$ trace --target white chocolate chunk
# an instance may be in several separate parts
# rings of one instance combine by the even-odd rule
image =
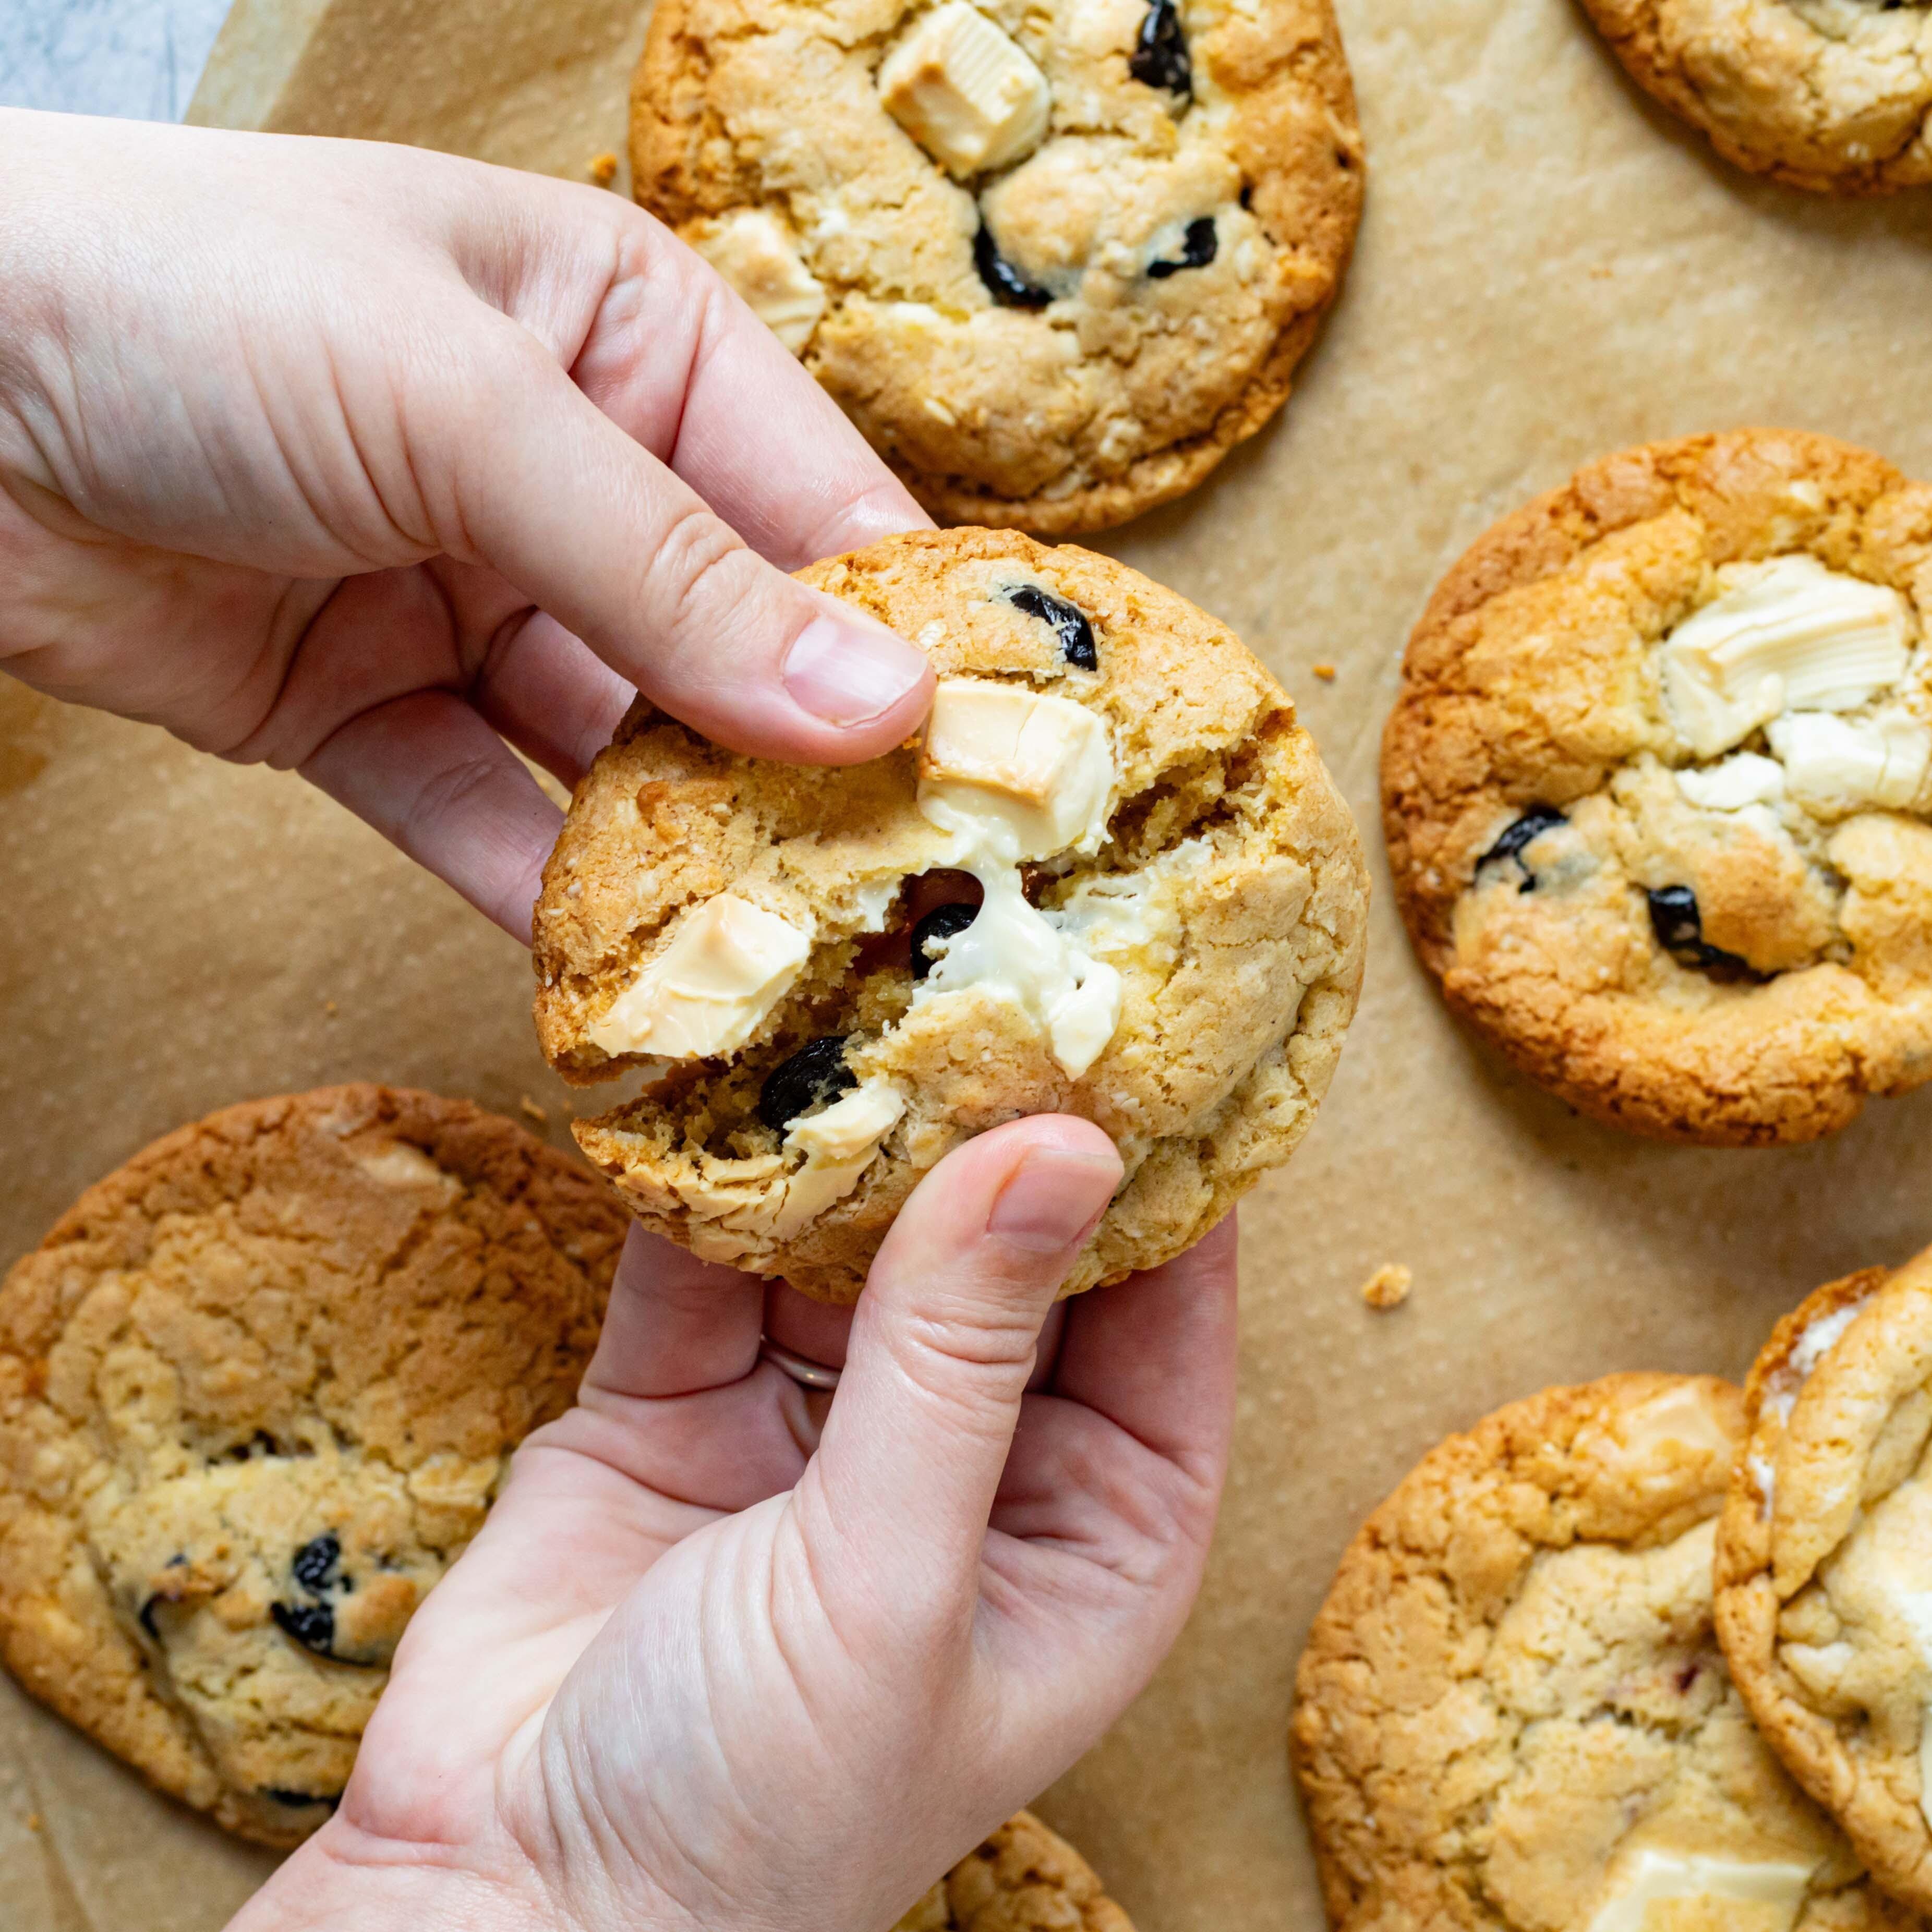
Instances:
[[[878,85],[885,108],[920,146],[952,174],[963,178],[1016,161],[1037,146],[1048,125],[1052,98],[1046,78],[1034,61],[1009,36],[966,0],[949,0],[922,16],[889,53],[878,70]]]
[[[888,1082],[876,1080],[865,1082],[829,1107],[790,1124],[784,1145],[805,1151],[806,1162],[787,1183],[782,1202],[770,1226],[773,1239],[789,1240],[829,1206],[850,1192],[905,1109],[904,1100]]]
[[[1702,1386],[1694,1382],[1674,1387],[1625,1412],[1617,1425],[1616,1448],[1604,1460],[1624,1467],[1665,1469],[1674,1459],[1669,1452],[1718,1457],[1728,1467],[1735,1442]]]
[[[1082,962],[1078,985],[1056,1003],[1048,1018],[1048,1039],[1055,1059],[1072,1078],[1083,1075],[1108,1044],[1118,1026],[1124,988],[1120,973],[1108,964],[1089,959]]]
[[[811,934],[733,892],[718,894],[680,916],[669,944],[587,1032],[592,1042],[610,1055],[645,1052],[671,1060],[732,1053],[743,1045],[790,986],[811,952]]]
[[[1784,765],[1786,780],[1792,796],[1816,817],[1839,818],[1872,806],[1899,808],[1910,805],[1917,795],[1932,759],[1932,731],[1902,711],[1890,707],[1871,720],[1848,721],[1822,712],[1796,712],[1772,721],[1766,733]]]
[[[1909,611],[1903,598],[1888,588],[1828,570],[1809,556],[1795,554],[1760,563],[1726,566],[1718,572],[1720,596],[1677,626],[1660,652],[1664,695],[1672,724],[1696,756],[1713,758],[1784,710],[1842,711],[1856,708],[1904,674],[1910,650]]]
[[[1682,770],[1675,774],[1678,790],[1693,804],[1703,808],[1728,812],[1740,811],[1754,805],[1773,805],[1782,800],[1785,788],[1785,772],[1778,760],[1751,752],[1742,752],[1702,770]]]
[[[1679,1852],[1645,1846],[1630,1858],[1622,1882],[1591,1920],[1587,1932],[1660,1932],[1673,1916],[1666,1912],[1652,1915],[1652,1906],[1676,1900],[1709,1900],[1743,1910],[1726,1912],[1722,1922],[1732,1932],[1789,1932],[1802,1906],[1814,1866],[1804,1863],[1731,1859],[1700,1852]],[[1696,1923],[1714,1922],[1701,1916]]]
[[[1039,694],[1023,686],[973,679],[950,679],[939,683],[921,754],[918,809],[940,829],[986,843],[989,853],[1010,864],[1072,850],[1096,850],[1103,838],[1116,776],[1105,722],[1096,713],[1072,700]]]
[[[895,1088],[884,1080],[865,1082],[828,1106],[788,1123],[784,1145],[802,1150],[810,1159],[839,1163],[868,1158],[904,1112],[904,1101]]]
[[[805,349],[827,307],[826,291],[808,268],[791,238],[771,213],[747,208],[706,224],[691,234],[692,246],[718,272],[789,350],[796,354]]]
[[[438,1165],[424,1150],[410,1142],[390,1140],[356,1150],[352,1156],[358,1168],[382,1186],[398,1188],[426,1186],[446,1196],[462,1192],[462,1182]]]

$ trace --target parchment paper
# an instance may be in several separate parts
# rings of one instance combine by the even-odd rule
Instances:
[[[1494,516],[1595,455],[1638,440],[1756,421],[1834,431],[1932,475],[1924,321],[1932,284],[1932,195],[1842,207],[1746,180],[1640,98],[1565,0],[1340,0],[1370,151],[1369,211],[1347,290],[1283,417],[1193,496],[1100,543],[1231,621],[1287,682],[1355,807],[1379,874],[1375,756],[1403,638],[1436,577]],[[1412,961],[1380,877],[1367,990],[1337,1081],[1303,1151],[1247,1208],[1241,1423],[1208,1587],[1178,1649],[1113,1734],[1042,1801],[1146,1932],[1312,1932],[1322,1922],[1282,1747],[1294,1658],[1343,1544],[1363,1514],[1438,1436],[1541,1384],[1638,1366],[1741,1373],[1772,1319],[1824,1279],[1932,1242],[1932,1094],[1880,1104],[1835,1141],[1790,1152],[1710,1153],[1647,1146],[1578,1120],[1477,1051],[1444,1016]],[[0,1208],[0,1262],[32,1244],[77,1190],[157,1132],[231,1100],[352,1075],[421,1082],[512,1112],[529,1096],[562,1143],[569,1106],[532,1046],[519,950],[296,781],[220,767],[146,730],[63,710],[0,683],[0,976],[8,1031],[0,1073],[9,1184]],[[638,0],[239,0],[190,116],[231,124],[412,141],[583,178],[600,151],[623,152],[625,88],[643,28]],[[164,1801],[8,1687],[0,1691],[0,1922],[11,1932],[212,1932],[266,1865]],[[1356,1290],[1385,1261],[1414,1268],[1411,1303],[1376,1314]]]

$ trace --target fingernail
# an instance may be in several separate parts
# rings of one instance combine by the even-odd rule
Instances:
[[[1064,1250],[1077,1240],[1109,1199],[1122,1172],[1119,1162],[1102,1155],[1042,1148],[1030,1154],[998,1195],[988,1216],[988,1231],[1016,1246],[1042,1253]]]
[[[845,728],[862,724],[882,716],[919,686],[926,674],[928,662],[923,653],[884,629],[846,623],[829,616],[812,620],[794,642],[783,663],[782,676],[789,694],[801,707],[828,723]]]

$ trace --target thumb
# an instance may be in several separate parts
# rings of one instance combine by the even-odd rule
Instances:
[[[876,1259],[855,1313],[838,1390],[804,1485],[818,1490],[834,1534],[855,1547],[826,1573],[862,1588],[876,1605],[955,1605],[970,1588],[1043,1322],[1082,1245],[1121,1180],[1121,1162],[1108,1138],[1090,1122],[1050,1115],[1010,1123],[958,1148],[924,1179],[901,1213]]]
[[[449,526],[465,540],[452,550],[490,566],[571,631],[652,701],[708,736],[741,752],[795,762],[842,764],[879,755],[910,735],[930,704],[932,676],[926,655],[866,615],[796,582],[755,554],[685,482],[599,410],[542,344],[515,323],[487,314],[474,324],[494,332],[486,382],[465,381],[434,413],[441,470],[450,478]]]

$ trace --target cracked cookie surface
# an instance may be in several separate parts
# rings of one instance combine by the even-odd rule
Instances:
[[[237,1106],[158,1142],[87,1192],[0,1285],[0,1656],[25,1687],[167,1791],[248,1838],[286,1846],[316,1828],[340,1795],[404,1623],[478,1527],[520,1438],[569,1406],[590,1356],[626,1223],[592,1178],[506,1120],[430,1094],[357,1084]]]
[[[1635,1132],[1708,1144],[1768,1144],[1808,1140],[1845,1125],[1870,1095],[1902,1093],[1932,1076],[1932,709],[1926,627],[1932,604],[1932,492],[1869,454],[1815,435],[1754,430],[1647,446],[1605,459],[1492,528],[1440,584],[1411,638],[1382,754],[1384,823],[1399,904],[1418,953],[1450,1004],[1526,1073],[1586,1112]]]
[[[1167,1260],[1197,1238],[1304,1133],[1331,1075],[1360,982],[1366,883],[1353,824],[1286,694],[1224,626],[1112,560],[1006,533],[954,530],[899,537],[800,574],[925,648],[940,674],[939,699],[918,740],[886,758],[841,770],[782,766],[734,756],[640,704],[579,788],[546,871],[534,929],[537,1030],[550,1064],[579,1084],[643,1071],[644,1092],[574,1129],[585,1151],[644,1223],[710,1258],[785,1278],[822,1300],[854,1300],[883,1234],[918,1178],[962,1139],[1024,1114],[1066,1111],[1096,1120],[1120,1148],[1127,1177],[1070,1279],[1070,1292]]]
[[[1780,1324],[1754,1364],[1746,1390],[1748,1451],[1735,1471],[1717,1547],[1717,1626],[1732,1672],[1761,1730],[1803,1786],[1833,1814],[1880,1883],[1919,1912],[1932,1910],[1932,1252],[1893,1271],[1870,1268],[1820,1289]]]
[[[1906,1932],[1917,1922],[1870,1885],[1846,1840],[1789,1779],[1754,1729],[1717,1646],[1712,1614],[1712,1541],[1743,1424],[1739,1392],[1714,1378],[1634,1373],[1543,1393],[1505,1408],[1432,1450],[1372,1515],[1346,1552],[1298,1667],[1292,1751],[1331,1924],[1344,1932],[1461,1927],[1503,1932],[1655,1932],[1665,1927],[1738,1932]]]
[[[660,0],[632,94],[632,148],[637,196],[722,270],[940,520],[1066,534],[1106,527],[1186,491],[1274,414],[1338,287],[1358,218],[1364,175],[1350,80],[1328,0],[1064,0],[1032,8],[1006,0],[924,6],[886,0]]]
[[[933,1886],[898,1922],[892,1932],[1134,1932],[1131,1920],[1102,1890],[1100,1880],[1075,1849],[1030,1813],[1021,1812],[1000,1827]]]
[[[1924,0],[1582,0],[1583,5],[1634,78],[1652,94],[1707,135],[1718,152],[1734,164],[1805,189],[1843,194],[1870,194],[1932,183],[1932,7]]]

